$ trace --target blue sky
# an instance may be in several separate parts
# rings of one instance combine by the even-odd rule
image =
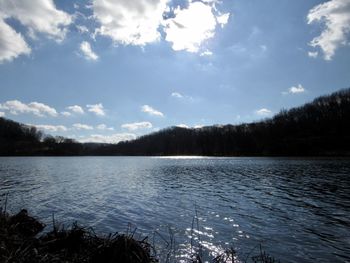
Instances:
[[[312,0],[221,0],[190,1],[186,0],[100,0],[82,1],[60,0],[0,0],[0,116],[35,126],[47,133],[74,138],[80,141],[113,142],[137,137],[169,126],[198,127],[205,125],[251,122],[271,116],[281,110],[301,105],[316,97],[350,86],[350,48],[349,44],[350,22],[350,0],[332,0],[328,1]]]

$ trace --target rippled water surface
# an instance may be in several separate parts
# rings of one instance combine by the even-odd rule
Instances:
[[[12,211],[25,207],[49,224],[53,213],[57,221],[70,223],[76,220],[85,225],[92,226],[102,233],[119,231],[126,232],[130,222],[140,235],[148,235],[159,249],[169,250],[168,243],[176,247],[176,256],[178,260],[185,258],[191,251],[202,247],[204,258],[208,254],[216,255],[226,248],[234,247],[241,262],[257,253],[260,243],[267,252],[283,262],[350,262],[350,160],[322,159],[233,158],[168,158],[116,157],[59,157],[9,158],[0,158],[0,198],[3,202],[5,194],[9,193],[9,206]]]

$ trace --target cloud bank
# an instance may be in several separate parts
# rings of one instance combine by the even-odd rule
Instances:
[[[98,134],[96,134],[86,137],[79,138],[78,141],[84,143],[88,142],[99,143],[113,143],[115,144],[122,141],[126,141],[136,139],[136,135],[131,133],[119,133],[111,135],[107,136]]]

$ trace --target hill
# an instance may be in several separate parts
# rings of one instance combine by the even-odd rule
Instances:
[[[113,144],[81,144],[73,140],[60,137],[45,136],[34,128],[0,117],[0,155],[130,155],[134,156],[181,155],[228,156],[350,156],[350,89],[345,89],[329,95],[317,98],[312,102],[299,107],[288,110],[283,110],[272,118],[258,122],[236,125],[221,125],[209,126],[197,129],[191,129],[176,127],[172,127],[147,135],[139,137],[135,140]]]
[[[288,110],[283,110],[272,118],[263,121],[246,124],[236,125],[210,126],[197,129],[189,129],[177,127],[173,127],[148,135],[143,136],[135,140],[99,148],[99,154],[140,155],[194,155],[219,156],[311,156],[350,155],[350,89],[345,89],[327,96],[319,97],[312,102],[299,107]]]
[[[53,137],[49,135],[46,135],[39,131],[34,127],[23,124],[7,119],[0,117],[0,156],[17,156],[56,155],[77,155],[82,154],[83,145],[71,139],[60,137],[62,136]]]

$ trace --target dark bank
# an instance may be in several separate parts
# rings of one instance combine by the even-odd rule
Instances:
[[[212,156],[350,156],[350,89],[344,89],[326,96],[317,98],[312,102],[305,105],[287,110],[282,110],[275,116],[262,121],[237,125],[220,125],[208,126],[196,129],[175,127],[171,127],[157,132],[142,136],[134,140],[122,142],[115,144],[79,143],[75,140],[59,136],[55,137],[43,134],[35,128],[0,117],[0,155],[5,156],[139,156],[160,156],[183,155]]]
[[[51,231],[41,235],[38,234],[45,228],[45,225],[35,218],[29,215],[27,210],[23,209],[18,213],[14,215],[9,215],[5,210],[1,209],[0,214],[0,235],[1,239],[0,256],[0,262],[33,263],[41,262],[46,263],[63,262],[70,263],[79,262],[102,263],[100,262],[109,263],[117,262],[124,263],[155,263],[159,262],[157,253],[146,236],[141,240],[137,240],[134,236],[136,230],[131,233],[123,234],[116,233],[105,236],[98,236],[92,228],[83,227],[75,223],[70,227],[66,228],[57,226],[53,218],[53,226]],[[224,253],[212,259],[212,263],[217,263],[242,262],[237,259],[235,250],[232,248],[226,250]],[[260,248],[259,254],[250,257],[248,262],[259,263],[275,263],[279,262]],[[200,263],[204,262],[199,252],[192,255],[188,262],[193,263]],[[174,262],[169,259],[165,262]]]

